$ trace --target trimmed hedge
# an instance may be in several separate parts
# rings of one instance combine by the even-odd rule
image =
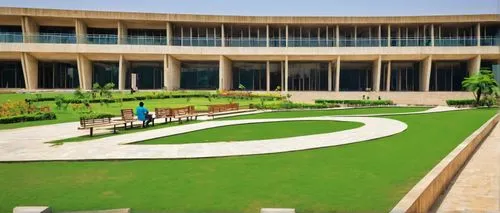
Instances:
[[[89,114],[84,114],[80,116],[81,121],[83,119],[95,119],[106,118],[110,118],[115,117],[115,115],[108,113],[87,113]]]
[[[461,100],[448,100],[446,101],[447,105],[452,106],[470,106],[475,105],[475,101],[476,102],[474,99],[465,99]]]
[[[319,109],[330,108],[339,107],[339,105],[335,104],[315,104],[299,103],[285,102],[281,102],[283,103],[271,104],[263,104],[265,105],[257,104],[251,104],[250,103],[249,108],[260,109]]]
[[[48,112],[44,113],[28,114],[27,114],[15,116],[7,117],[0,118],[0,124],[5,124],[22,122],[31,121],[47,120],[51,120],[56,119],[56,116],[54,112]]]
[[[393,105],[394,103],[390,100],[327,100],[319,99],[314,101],[317,104],[343,104],[347,105],[364,106],[370,106],[389,105]]]
[[[279,97],[263,96],[259,95],[245,96],[235,96],[225,97],[220,95],[216,95],[208,93],[197,93],[193,94],[188,93],[184,94],[171,94],[159,93],[155,94],[129,97],[116,97],[111,99],[105,98],[89,99],[88,102],[91,103],[113,103],[118,102],[137,101],[158,99],[179,98],[186,98],[190,97],[194,98],[198,97],[203,98],[220,98],[218,97],[225,98],[250,98],[254,97],[259,98],[263,98],[267,100],[279,100]],[[54,101],[57,99],[54,97],[48,97],[46,98],[34,98],[24,100],[31,103],[45,101]],[[79,104],[85,101],[81,99],[71,98],[64,98],[63,101],[64,103],[75,104]]]

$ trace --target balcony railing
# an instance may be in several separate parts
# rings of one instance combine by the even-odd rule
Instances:
[[[177,46],[221,46],[221,38],[205,38],[191,37],[193,38],[185,37],[183,38],[175,37],[172,40],[172,45]]]
[[[335,41],[332,39],[328,39],[328,40],[323,38],[317,39],[319,38],[314,38],[308,39],[310,38],[304,39],[298,39],[294,38],[290,39],[289,37],[288,43],[289,47],[331,47],[335,46]]]
[[[3,32],[1,33],[0,34],[0,43],[22,43],[23,41],[23,36],[21,32],[17,33],[9,32]]]
[[[434,45],[437,46],[476,46],[478,41],[476,37],[445,37],[443,38],[435,38]]]
[[[118,37],[117,35],[109,34],[89,34],[85,36],[81,36],[80,38],[82,38],[81,40],[89,44],[117,44],[118,42]]]
[[[488,37],[481,37],[480,40],[480,45],[483,46],[500,46],[500,37],[486,36]]]
[[[224,41],[226,42],[225,44],[226,46],[235,47],[266,47],[267,45],[267,43],[266,38],[229,38]]]
[[[391,46],[397,47],[416,46],[431,46],[431,39],[427,38],[426,39],[422,38],[409,37],[407,38],[391,38]]]
[[[349,39],[339,39],[339,46],[342,47],[372,47],[387,46],[387,38],[383,38],[379,40],[378,38],[372,38],[374,39],[366,38],[359,38],[355,39],[351,38]]]
[[[127,36],[126,39],[126,43],[132,45],[166,45],[167,43],[167,38],[163,36]]]
[[[286,47],[286,40],[284,39],[274,38],[270,38],[269,41],[269,46],[272,47]]]
[[[29,35],[25,36],[27,42],[34,43],[43,43],[62,44],[72,44],[77,43],[76,35],[74,34],[68,34],[48,33],[40,33],[42,34],[34,35]]]

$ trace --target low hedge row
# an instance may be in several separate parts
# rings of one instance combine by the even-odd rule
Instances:
[[[5,124],[22,122],[31,121],[47,120],[51,120],[56,119],[56,116],[54,112],[46,112],[46,113],[26,114],[8,117],[6,117],[0,118],[0,124]]]
[[[224,97],[220,95],[216,95],[208,93],[186,94],[170,94],[158,93],[160,94],[126,97],[117,97],[109,99],[105,98],[89,99],[89,103],[110,103],[121,102],[134,101],[149,100],[158,99],[179,98],[194,98],[198,97],[205,98],[211,97],[212,98]],[[46,98],[35,98],[27,99],[24,101],[34,103],[32,102],[51,101],[55,101],[57,97],[48,97]],[[64,98],[62,102],[66,103],[77,104],[85,101],[81,99],[71,98]],[[254,97],[263,98],[269,100],[275,100],[280,98],[275,97],[265,96],[253,95],[249,97]],[[231,96],[231,98],[239,98],[235,96]],[[247,97],[241,97],[244,98],[249,98]]]
[[[265,105],[259,104],[251,104],[250,103],[249,108],[254,109],[319,109],[330,108],[339,107],[339,105],[335,104],[315,104],[299,103],[285,102],[281,102],[283,103],[271,104],[263,104]]]
[[[343,104],[347,105],[366,106],[370,106],[389,105],[393,105],[394,103],[390,100],[329,100],[319,99],[314,101],[317,104]]]
[[[462,100],[448,100],[446,101],[447,105],[452,106],[471,106],[475,104],[475,100],[473,99],[464,99]]]

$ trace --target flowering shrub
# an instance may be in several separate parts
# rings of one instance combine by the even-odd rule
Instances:
[[[28,114],[30,111],[30,107],[26,102],[22,101],[9,101],[0,105],[0,117],[7,117],[25,114]]]

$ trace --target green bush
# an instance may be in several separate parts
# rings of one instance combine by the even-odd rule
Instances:
[[[319,99],[314,101],[317,104],[342,104],[352,106],[372,106],[389,105],[393,105],[394,103],[390,100],[327,100]]]
[[[272,109],[276,110],[281,109],[319,109],[330,108],[339,107],[339,105],[335,104],[312,104],[302,103],[284,102],[280,102],[282,103],[266,104],[251,104],[250,103],[249,108],[262,109]]]
[[[25,114],[16,116],[6,117],[0,118],[0,124],[16,123],[21,122],[32,121],[47,120],[51,120],[56,119],[56,116],[54,112],[49,112],[45,113],[27,114]]]
[[[475,104],[475,100],[473,99],[464,99],[462,100],[448,100],[446,101],[447,105],[452,106],[471,106]]]

